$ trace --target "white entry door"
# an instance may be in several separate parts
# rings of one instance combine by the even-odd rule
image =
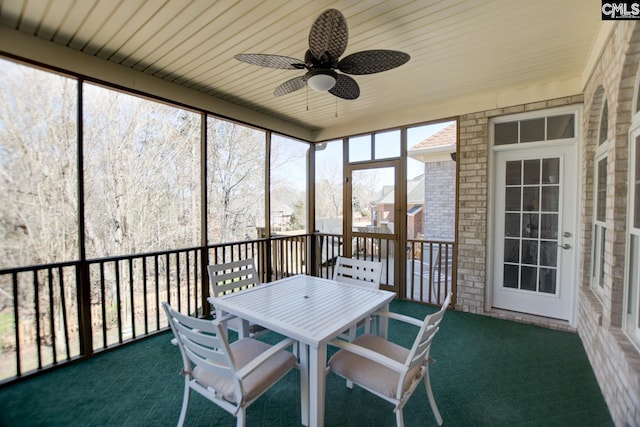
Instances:
[[[494,214],[493,307],[571,321],[574,309],[575,291],[577,228],[578,221],[577,212],[578,191],[577,156],[575,144],[563,146],[542,146],[495,152],[494,186],[495,204]]]

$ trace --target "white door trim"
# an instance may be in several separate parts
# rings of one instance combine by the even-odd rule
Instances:
[[[487,236],[486,240],[487,252],[486,260],[485,311],[489,312],[493,311],[493,303],[495,251],[494,245],[496,205],[496,152],[533,148],[540,146],[572,146],[576,159],[576,174],[577,190],[574,195],[576,208],[575,213],[576,233],[573,240],[575,251],[575,260],[573,268],[574,283],[573,288],[573,304],[568,322],[573,328],[577,323],[577,312],[580,275],[580,268],[585,253],[581,246],[583,233],[581,220],[582,206],[582,200],[581,195],[583,183],[583,164],[581,154],[581,148],[583,144],[582,125],[582,105],[571,105],[563,107],[497,117],[489,120],[488,128],[489,142],[487,196]],[[553,141],[494,146],[494,123],[564,114],[575,113],[575,137],[569,140],[559,140]]]

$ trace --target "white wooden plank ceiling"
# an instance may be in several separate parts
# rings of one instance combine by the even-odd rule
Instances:
[[[599,2],[592,0],[413,0],[361,1],[239,0],[0,0],[0,25],[48,40],[156,77],[170,81],[313,130],[320,130],[365,120],[384,122],[383,117],[430,104],[450,103],[484,93],[512,88],[524,88],[581,78],[601,27]],[[237,61],[232,57],[238,53],[270,53],[303,59],[308,45],[309,29],[318,15],[327,8],[337,8],[345,15],[349,28],[349,42],[345,55],[366,49],[393,49],[409,53],[412,59],[401,67],[378,74],[353,76],[361,87],[361,97],[352,101],[338,99],[329,94],[304,89],[277,98],[272,93],[279,84],[305,72],[262,68]]]

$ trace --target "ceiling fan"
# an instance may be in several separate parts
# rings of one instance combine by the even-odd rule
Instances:
[[[348,29],[345,17],[341,12],[335,9],[328,9],[318,16],[310,30],[309,39],[309,48],[305,54],[304,61],[298,59],[285,56],[266,54],[236,54],[234,59],[254,65],[272,68],[295,70],[307,70],[306,74],[286,81],[276,88],[274,92],[274,96],[281,96],[299,90],[307,85],[313,89],[320,91],[327,91],[337,97],[349,100],[358,98],[360,94],[360,89],[356,81],[351,77],[341,73],[356,75],[372,74],[392,69],[402,65],[409,61],[410,57],[407,53],[393,50],[367,50],[351,54],[342,59],[338,59],[346,49],[348,41]]]

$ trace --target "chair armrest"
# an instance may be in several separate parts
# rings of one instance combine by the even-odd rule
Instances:
[[[222,317],[213,319],[212,322],[222,324],[226,326],[227,322],[237,317],[236,315],[230,314],[228,313],[223,316]]]
[[[236,373],[239,378],[243,379],[271,357],[280,351],[290,346],[296,342],[292,339],[286,338],[273,346],[258,356],[249,363],[239,370]]]
[[[388,311],[378,312],[373,314],[377,316],[382,316],[386,317],[400,321],[411,324],[418,327],[422,327],[424,321],[412,317]]]
[[[336,339],[329,342],[330,345],[341,348],[341,349],[355,354],[380,364],[397,372],[402,373],[406,371],[407,369],[405,365],[395,360],[377,352],[350,342],[343,341]]]

